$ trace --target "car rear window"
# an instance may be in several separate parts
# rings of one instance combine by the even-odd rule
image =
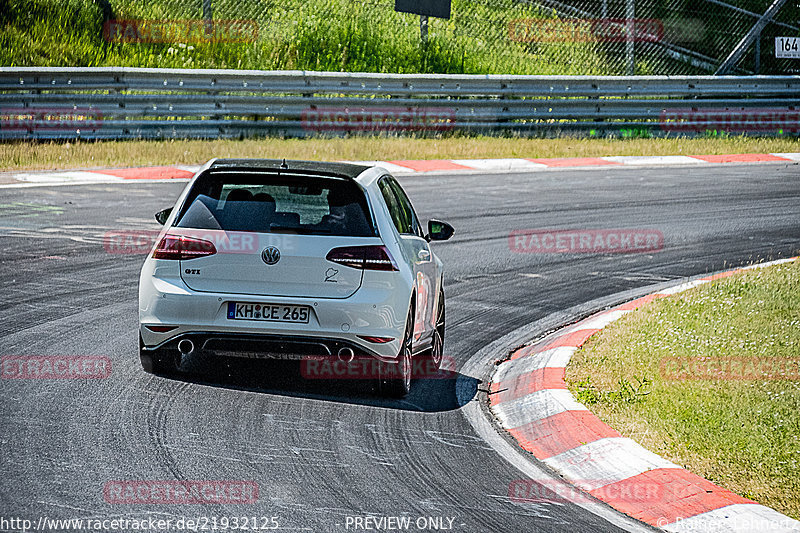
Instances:
[[[363,191],[353,181],[346,179],[290,175],[225,173],[210,173],[199,178],[190,192],[175,225],[184,228],[209,229],[270,233],[293,233],[317,235],[352,236],[376,236]]]

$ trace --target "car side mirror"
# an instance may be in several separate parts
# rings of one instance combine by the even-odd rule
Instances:
[[[433,219],[428,221],[428,233],[425,238],[429,242],[434,240],[439,241],[448,240],[455,232],[454,228],[449,224],[445,222]]]
[[[171,214],[172,208],[168,208],[158,212],[155,214],[155,218],[159,223],[163,225],[167,220]]]

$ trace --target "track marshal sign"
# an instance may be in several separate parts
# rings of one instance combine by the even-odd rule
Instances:
[[[395,11],[415,14],[440,18],[449,19],[451,11],[451,0],[395,0]]]

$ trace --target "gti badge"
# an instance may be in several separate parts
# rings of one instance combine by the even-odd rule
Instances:
[[[264,249],[261,255],[264,262],[269,265],[273,265],[277,263],[280,259],[281,255],[279,249],[273,246],[271,246]]]

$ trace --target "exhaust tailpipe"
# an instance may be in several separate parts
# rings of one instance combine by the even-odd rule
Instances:
[[[178,348],[179,352],[183,355],[187,355],[194,351],[194,344],[191,340],[187,339],[182,339],[178,344]]]
[[[339,360],[347,363],[351,362],[354,358],[354,351],[348,347],[344,347],[339,349],[337,356]]]

